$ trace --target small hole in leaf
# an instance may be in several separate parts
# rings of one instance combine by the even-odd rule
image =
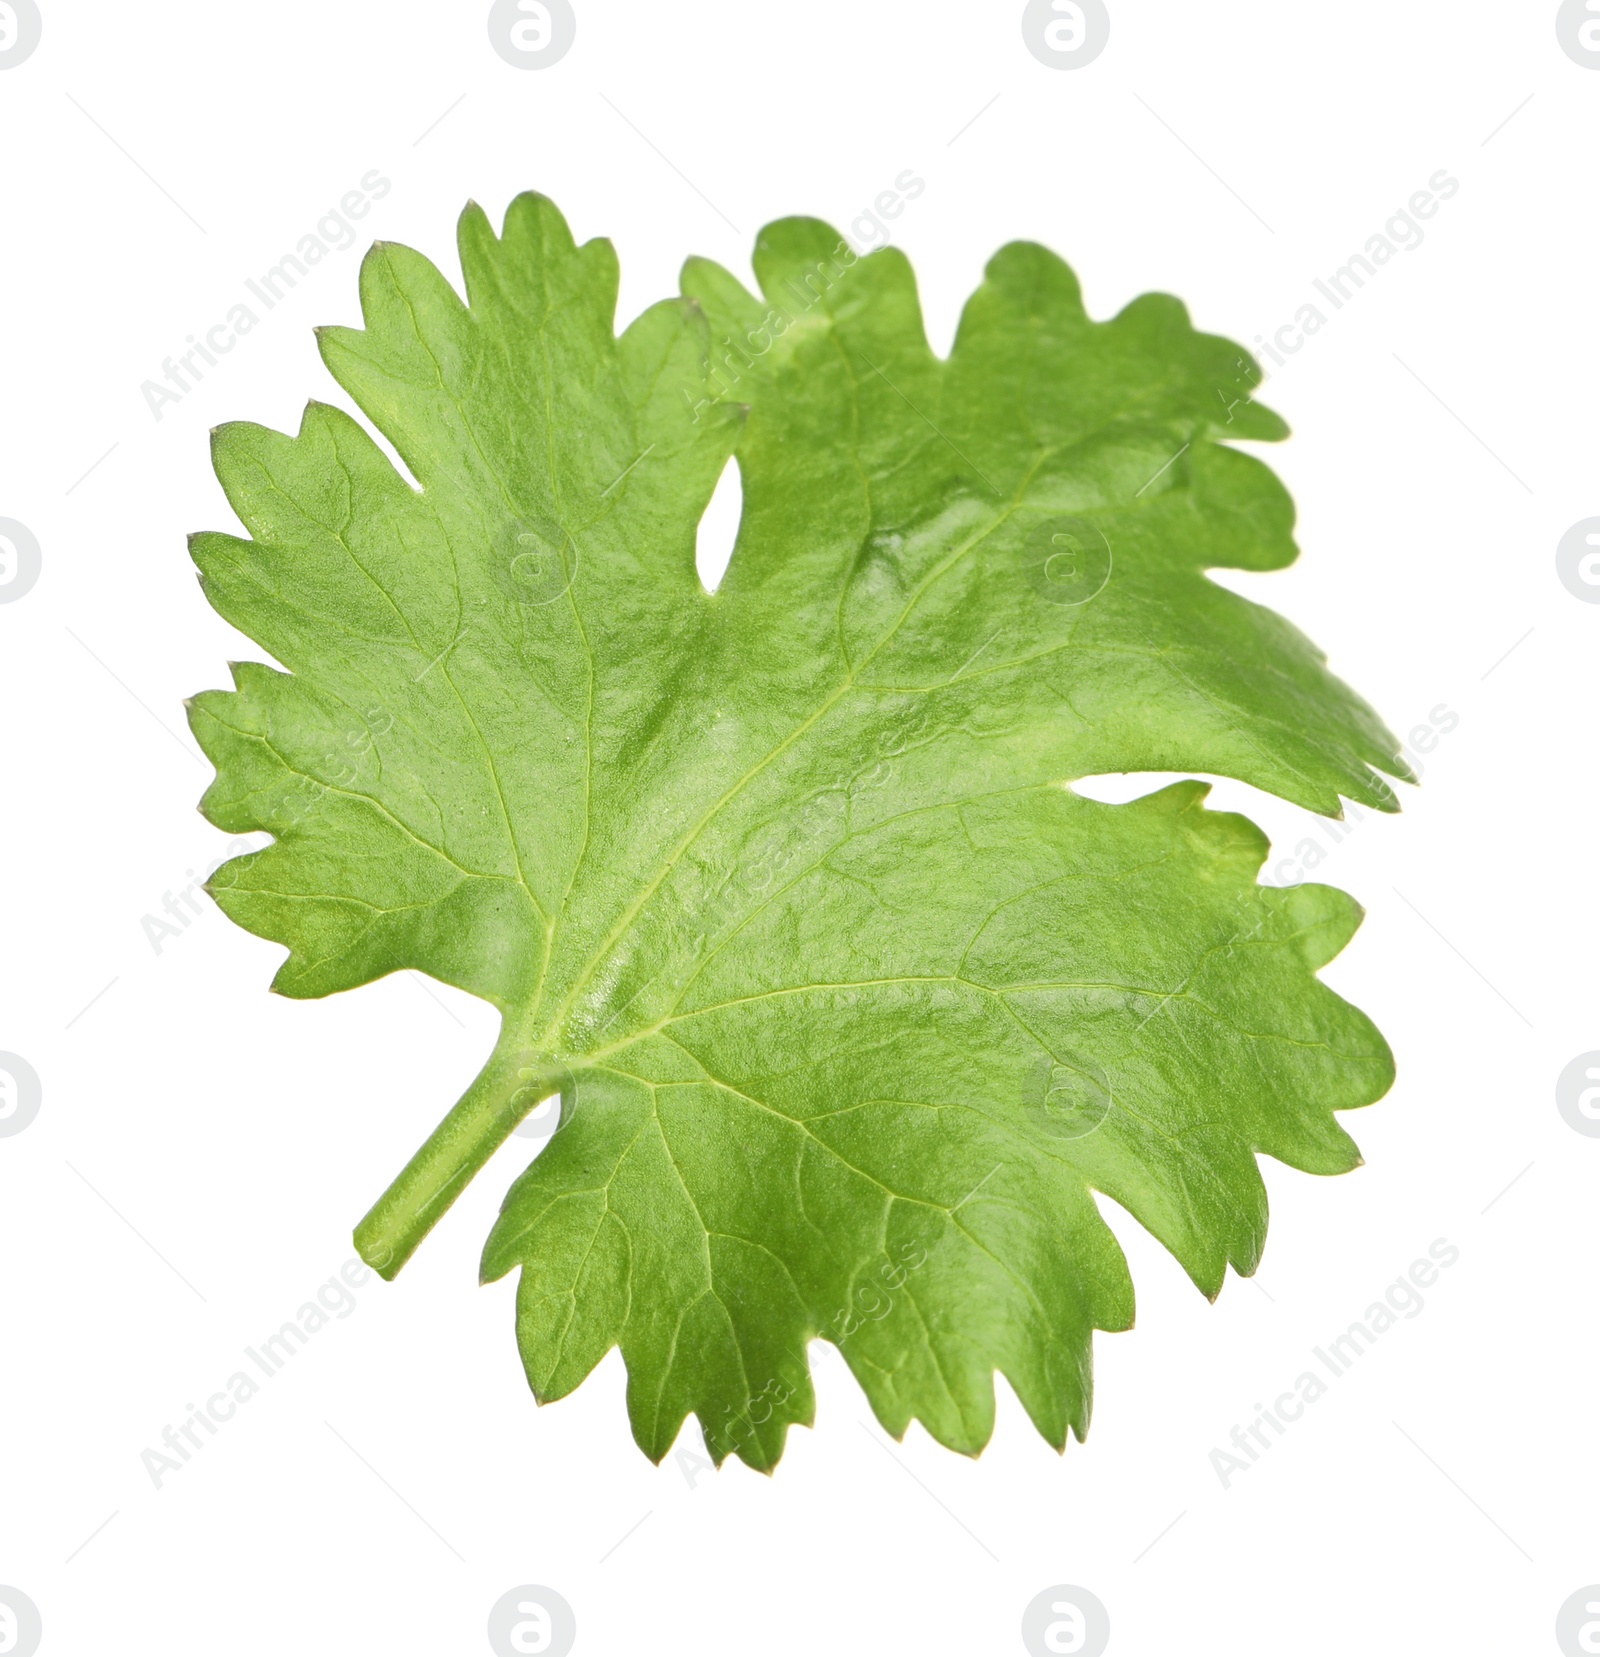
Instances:
[[[742,514],[742,482],[737,461],[730,457],[698,525],[696,544],[696,567],[702,584],[708,592],[716,592],[731,558]]]

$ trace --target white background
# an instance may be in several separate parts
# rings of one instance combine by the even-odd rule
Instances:
[[[578,3],[577,45],[553,68],[519,72],[490,51],[483,6],[283,0],[270,7],[45,0],[43,45],[0,79],[0,502],[44,547],[38,586],[0,611],[0,1041],[41,1073],[42,1113],[0,1148],[0,1571],[41,1608],[45,1654],[482,1653],[489,1605],[518,1583],[552,1585],[576,1610],[579,1653],[1020,1653],[1022,1608],[1053,1583],[1088,1586],[1110,1610],[1112,1654],[1554,1653],[1557,1607],[1600,1574],[1595,1242],[1600,1148],[1557,1115],[1555,1076],[1600,1039],[1595,991],[1594,684],[1599,613],[1556,581],[1557,539],[1599,509],[1594,161],[1600,81],[1559,51],[1553,0],[1333,7],[1268,0],[1112,0],[1111,46],[1091,67],[1058,73],[1024,50],[1018,4]],[[157,955],[141,922],[227,846],[193,811],[207,778],[180,704],[254,650],[204,605],[183,547],[186,531],[233,525],[208,468],[207,427],[237,417],[292,430],[307,397],[344,400],[315,355],[313,324],[355,321],[359,251],[375,236],[408,242],[455,276],[453,221],[469,196],[498,216],[521,188],[551,194],[581,236],[610,235],[622,257],[621,321],[674,289],[680,260],[698,251],[742,273],[758,226],[791,211],[848,221],[909,167],[927,186],[891,228],[916,265],[936,349],[999,244],[1033,237],[1068,257],[1099,317],[1152,288],[1183,296],[1200,326],[1246,342],[1281,325],[1441,167],[1461,190],[1266,388],[1296,436],[1267,454],[1297,496],[1304,558],[1290,573],[1228,581],[1293,617],[1402,733],[1442,704],[1459,717],[1397,819],[1371,816],[1315,871],[1367,905],[1368,922],[1325,978],[1375,1017],[1398,1053],[1397,1087],[1350,1125],[1368,1165],[1335,1181],[1266,1166],[1274,1217],[1263,1268],[1208,1306],[1159,1247],[1108,1203],[1140,1289],[1137,1331],[1098,1338],[1094,1432],[1058,1459],[1003,1387],[995,1442],[976,1462],[880,1432],[836,1352],[815,1346],[820,1405],[772,1478],[673,1456],[654,1469],[630,1441],[616,1353],[569,1401],[536,1409],[513,1347],[512,1282],[476,1287],[479,1245],[528,1145],[511,1140],[392,1287],[377,1281],[158,1490],[139,1457],[350,1257],[349,1230],[476,1071],[494,1037],[491,1009],[409,975],[317,1004],[267,994],[280,951],[206,912]],[[374,167],[394,187],[336,252],[159,423],[139,390]],[[1461,1250],[1425,1301],[1227,1489],[1208,1458],[1440,1237]],[[1213,801],[1248,811],[1290,856],[1319,821],[1231,783]]]

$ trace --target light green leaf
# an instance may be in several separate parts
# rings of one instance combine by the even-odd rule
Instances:
[[[204,533],[192,545],[211,603],[288,670],[239,664],[233,690],[195,697],[191,724],[218,771],[203,808],[219,828],[273,833],[273,846],[223,866],[211,890],[235,921],[290,949],[274,987],[317,997],[411,967],[492,1001],[504,1023],[487,1068],[357,1231],[364,1257],[392,1276],[476,1171],[542,1097],[562,1092],[562,1126],[511,1191],[483,1256],[486,1280],[520,1268],[518,1342],[537,1397],[562,1397],[620,1344],[637,1441],[658,1459],[694,1411],[713,1454],[773,1466],[790,1423],[812,1420],[806,1341],[834,1340],[892,1433],[919,1419],[941,1443],[976,1452],[990,1436],[998,1368],[1052,1444],[1088,1428],[1091,1331],[1132,1324],[1133,1287],[1092,1192],[1117,1200],[1167,1245],[1205,1294],[1258,1262],[1267,1218],[1257,1153],[1324,1174],[1359,1161],[1333,1114],[1380,1097],[1393,1073],[1382,1037],[1314,976],[1357,926],[1356,905],[1327,887],[1260,888],[1265,839],[1242,818],[1205,811],[1198,782],[1111,807],[1066,786],[1096,772],[1196,770],[1235,777],[1327,814],[1345,798],[1392,810],[1397,743],[1295,628],[1207,579],[1207,568],[1277,569],[1294,559],[1291,503],[1270,471],[1228,441],[1285,435],[1252,396],[1254,363],[1158,295],[1092,323],[1068,268],[1038,246],[1001,250],[943,362],[926,345],[910,266],[894,249],[859,257],[815,220],[777,222],[757,242],[758,298],[713,264],[689,262],[682,297],[656,305],[615,338],[616,257],[604,241],[577,247],[548,200],[513,202],[500,239],[474,206],[459,227],[468,303],[417,253],[381,244],[362,265],[363,330],[323,330],[326,365],[411,471],[404,479],[356,419],[312,403],[295,438],[235,424],[215,434],[217,474],[251,539]],[[739,540],[716,594],[696,577],[696,525],[731,454],[744,485]]]

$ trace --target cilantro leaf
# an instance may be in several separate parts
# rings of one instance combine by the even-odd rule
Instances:
[[[1314,977],[1355,930],[1359,909],[1328,887],[1258,887],[1266,841],[1246,820],[1205,810],[1198,782],[1111,807],[1066,786],[1095,772],[1196,770],[1229,775],[1330,815],[1345,798],[1393,810],[1398,744],[1295,628],[1207,579],[1207,568],[1279,569],[1294,558],[1291,503],[1269,469],[1228,442],[1286,434],[1253,397],[1255,365],[1160,295],[1093,323],[1065,264],[1031,244],[997,254],[944,362],[926,345],[910,266],[895,249],[860,257],[816,220],[774,223],[756,245],[757,296],[712,263],[689,261],[682,290],[614,335],[617,265],[608,242],[578,245],[548,200],[514,201],[499,238],[476,206],[459,225],[467,302],[416,252],[380,244],[361,267],[364,328],[321,331],[325,364],[413,474],[405,479],[355,418],[311,403],[296,437],[237,423],[214,434],[216,472],[250,538],[202,533],[191,544],[211,604],[286,668],[238,664],[234,690],[195,697],[191,725],[218,773],[202,808],[225,831],[268,830],[275,843],[219,869],[211,891],[238,924],[289,949],[274,988],[319,997],[410,967],[493,1002],[503,1033],[482,1074],[356,1232],[363,1255],[390,1277],[519,1120],[559,1089],[561,1127],[509,1193],[482,1260],[486,1281],[519,1269],[517,1339],[536,1396],[562,1397],[620,1344],[635,1438],[658,1460],[694,1411],[713,1454],[771,1468],[790,1424],[813,1418],[805,1342],[834,1340],[891,1433],[918,1419],[943,1444],[975,1453],[991,1434],[997,1368],[1053,1445],[1088,1428],[1091,1333],[1132,1324],[1130,1275],[1092,1192],[1124,1204],[1209,1294],[1258,1263],[1267,1217],[1257,1153],[1324,1174],[1360,1160],[1333,1114],[1379,1098],[1393,1067],[1377,1030]],[[695,575],[695,527],[731,455],[741,470],[744,512],[727,576],[711,595]]]

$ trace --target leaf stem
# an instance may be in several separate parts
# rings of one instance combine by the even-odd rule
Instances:
[[[488,1062],[465,1093],[354,1230],[354,1241],[362,1259],[388,1281],[393,1279],[465,1187],[534,1107],[560,1089],[568,1072],[554,1060],[525,1046],[519,1032],[505,1030]]]

